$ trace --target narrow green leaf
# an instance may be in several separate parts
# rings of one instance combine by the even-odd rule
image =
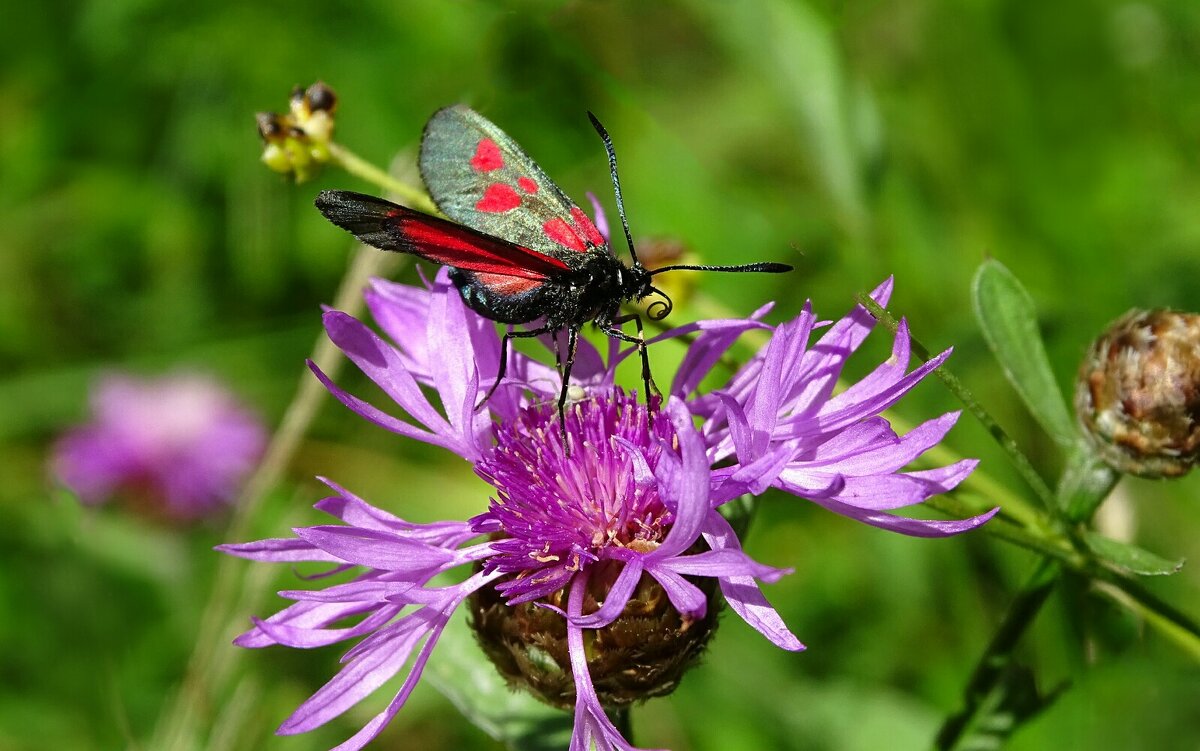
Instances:
[[[1172,561],[1130,544],[1111,539],[1093,531],[1086,531],[1083,538],[1088,547],[1100,560],[1126,572],[1143,576],[1170,575],[1178,572],[1186,562],[1182,559]]]
[[[1063,448],[1073,447],[1077,439],[1077,431],[1051,370],[1037,324],[1036,313],[1032,299],[1016,277],[998,261],[988,260],[981,265],[973,281],[972,294],[975,313],[985,338],[1009,380],[1033,415],[1052,438]]]
[[[464,618],[455,618],[448,624],[424,673],[424,679],[428,680],[457,707],[467,719],[486,733],[515,751],[547,751],[566,748],[569,744],[572,726],[572,715],[541,703],[527,693],[511,691],[474,641]]]

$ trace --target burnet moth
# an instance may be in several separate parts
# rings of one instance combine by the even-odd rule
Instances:
[[[436,111],[424,129],[420,152],[420,172],[434,202],[451,221],[406,208],[383,199],[349,191],[323,190],[314,203],[326,218],[375,248],[407,253],[450,267],[450,276],[467,306],[488,319],[506,324],[542,323],[527,330],[507,330],[503,337],[498,375],[477,409],[489,399],[506,375],[509,339],[552,335],[562,386],[557,403],[561,431],[571,374],[580,328],[591,320],[607,335],[638,346],[647,399],[652,383],[641,318],[637,313],[621,314],[622,303],[642,300],[652,293],[663,297],[647,310],[653,320],[664,318],[671,310],[671,299],[651,283],[655,275],[674,270],[781,273],[792,270],[787,264],[766,262],[732,266],[676,265],[648,270],[638,260],[624,210],[613,145],[608,133],[592,113],[587,114],[606,147],[617,207],[633,264],[628,267],[614,256],[608,241],[587,215],[556,186],[514,140],[487,119],[464,105],[456,105]],[[558,350],[558,333],[567,331],[566,357]],[[636,337],[621,331],[622,324],[634,322]]]

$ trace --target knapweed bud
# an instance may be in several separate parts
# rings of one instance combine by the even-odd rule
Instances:
[[[288,115],[266,112],[256,115],[259,134],[265,143],[261,161],[274,171],[293,175],[297,182],[302,182],[312,177],[318,168],[330,159],[329,145],[335,125],[334,116],[337,100],[333,91],[322,82],[317,82],[305,89],[296,86],[290,97]]]
[[[694,665],[716,629],[721,601],[711,578],[694,582],[708,596],[707,614],[694,621],[683,616],[673,607],[662,587],[651,576],[644,575],[621,615],[605,628],[584,631],[588,669],[601,704],[610,708],[623,707],[642,700],[672,693],[686,670]],[[494,588],[478,589],[469,600],[472,627],[483,650],[511,688],[524,690],[550,705],[565,709],[575,705],[576,695],[567,640],[567,623],[559,613],[533,602],[509,606]],[[597,610],[619,570],[612,566],[609,577],[601,573],[589,582],[585,612]],[[567,595],[565,589],[544,598],[543,602],[565,610]]]
[[[1159,309],[1150,311],[1133,310],[1118,319],[1093,343],[1082,364],[1077,381],[1075,401],[1079,422],[1105,462],[1119,471],[1144,477],[1178,477],[1188,472],[1200,457],[1200,315]]]

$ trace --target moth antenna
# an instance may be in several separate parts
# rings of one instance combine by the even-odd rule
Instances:
[[[618,211],[631,256],[635,265],[641,265],[637,257],[623,204],[621,188],[618,175],[615,150],[610,136],[604,127],[592,112],[588,111],[588,116],[594,128],[603,140],[608,157],[612,182]]]
[[[658,321],[664,319],[670,314],[673,309],[673,302],[669,296],[662,290],[651,285],[650,291],[660,296],[663,300],[656,300],[647,307],[646,314],[652,320]]]
[[[792,272],[793,267],[787,264],[774,262],[760,262],[756,263],[730,266],[712,265],[675,265],[657,268],[649,272],[651,276],[668,271],[679,270],[686,270],[732,272],[738,273],[745,272],[778,273]]]

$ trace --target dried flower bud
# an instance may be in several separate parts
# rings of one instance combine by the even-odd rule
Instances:
[[[289,101],[289,112],[285,115],[267,112],[257,114],[258,131],[265,144],[261,159],[271,170],[293,175],[299,183],[313,176],[317,168],[330,159],[329,145],[335,125],[334,116],[337,99],[333,91],[320,81],[304,89],[298,86],[293,89]]]
[[[332,89],[322,82],[318,81],[310,86],[306,91],[306,96],[310,110],[314,112],[319,112],[323,111],[332,114],[336,106],[337,99],[335,94]]]
[[[605,628],[585,631],[588,668],[600,701],[605,707],[620,707],[673,692],[683,674],[695,663],[715,631],[721,602],[711,579],[693,580],[708,596],[707,614],[696,622],[682,617],[670,602],[664,590],[651,576],[644,575],[621,616]],[[560,614],[531,602],[509,607],[493,588],[482,588],[470,598],[471,625],[483,650],[511,687],[525,690],[554,707],[571,708],[576,699],[568,652],[566,623]],[[601,576],[590,584],[585,612],[597,610],[613,578]],[[543,600],[559,608],[566,608],[566,592],[561,591]]]
[[[256,119],[260,136],[265,142],[271,142],[282,138],[286,127],[281,117],[275,113],[267,112],[261,112],[256,114]]]
[[[1166,310],[1132,311],[1118,319],[1093,343],[1081,367],[1076,388],[1075,403],[1080,423],[1104,460],[1118,471],[1145,477],[1178,477],[1188,472],[1200,457],[1200,315]]]

